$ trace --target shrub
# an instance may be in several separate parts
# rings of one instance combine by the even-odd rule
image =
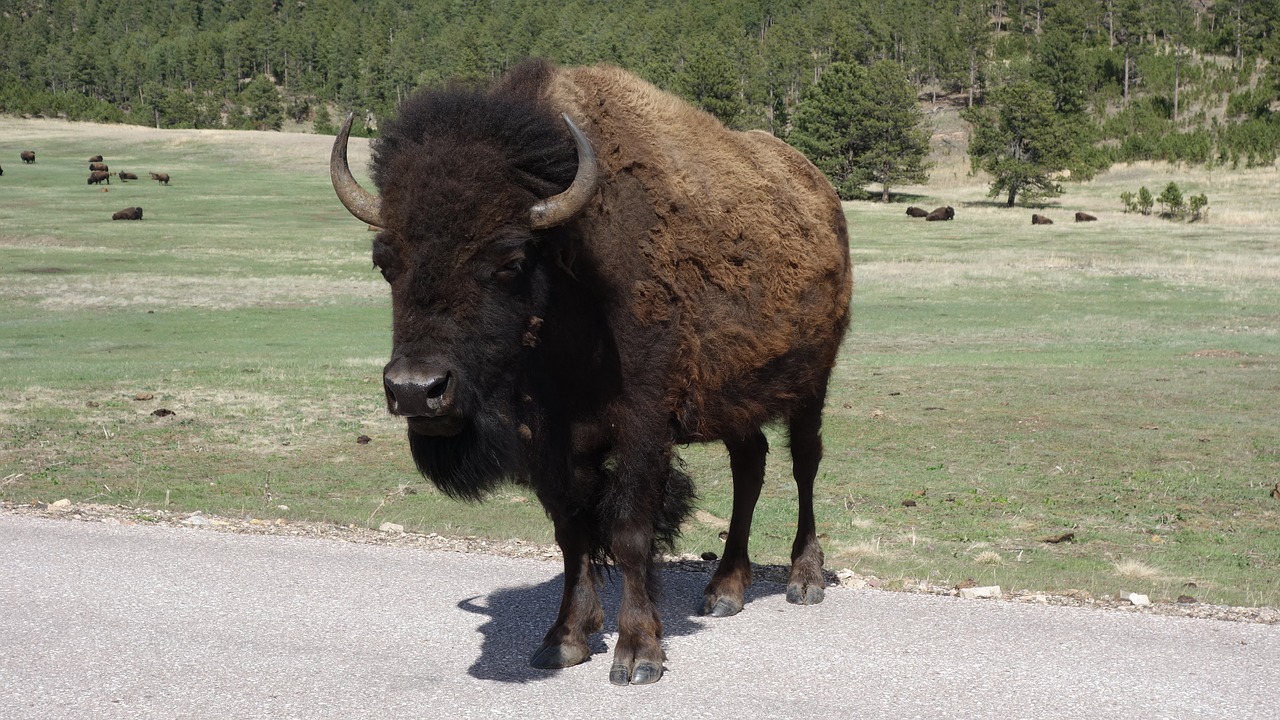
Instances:
[[[1186,206],[1181,191],[1175,182],[1170,182],[1156,200],[1161,204],[1161,216],[1175,219],[1179,219],[1185,216],[1186,212]]]
[[[1153,198],[1149,190],[1143,185],[1139,190],[1137,198],[1137,208],[1140,213],[1145,215],[1149,214],[1154,204]]]

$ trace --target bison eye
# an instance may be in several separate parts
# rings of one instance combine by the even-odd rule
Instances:
[[[519,257],[510,260],[506,263],[495,273],[495,277],[502,281],[511,281],[516,279],[523,275],[526,269],[527,261],[525,257]]]

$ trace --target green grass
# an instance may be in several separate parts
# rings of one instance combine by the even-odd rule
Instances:
[[[1185,171],[1154,165],[1118,168],[1034,211],[1054,217],[1055,226],[1030,226],[1031,209],[998,207],[953,156],[941,156],[935,184],[902,190],[913,205],[957,207],[956,221],[930,224],[904,217],[905,203],[848,205],[857,281],[853,324],[832,383],[825,423],[826,459],[819,482],[818,517],[830,568],[848,567],[890,581],[998,583],[1008,589],[1148,594],[1161,601],[1187,593],[1207,602],[1280,606],[1280,502],[1269,496],[1280,467],[1280,246],[1275,171]],[[337,205],[327,181],[327,139],[301,135],[141,129],[0,118],[0,469],[0,499],[17,502],[84,501],[364,525],[393,521],[419,531],[551,542],[550,526],[531,494],[513,486],[480,506],[451,502],[415,473],[398,423],[386,415],[378,382],[390,339],[386,289],[368,261],[369,232]],[[787,561],[796,500],[783,436],[771,431],[772,459],[752,538],[757,561]],[[719,521],[729,517],[731,485],[722,446],[680,449],[699,486],[701,516],[686,529],[680,550],[720,552]],[[1119,192],[1169,182],[1211,197],[1210,222],[1190,225],[1120,213]],[[170,187],[143,180],[103,189],[86,185],[88,156],[101,152],[113,169],[171,173]],[[111,222],[110,213],[133,204],[145,208],[143,222]],[[1077,208],[1100,216],[1096,224],[1069,221]],[[39,154],[32,167],[15,160],[28,147]],[[353,167],[363,168],[368,155],[353,147]],[[1074,542],[1044,543],[1070,531]]]

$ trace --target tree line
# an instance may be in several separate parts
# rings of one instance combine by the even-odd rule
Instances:
[[[525,57],[542,56],[564,64],[615,63],[691,100],[735,128],[764,128],[804,148],[850,197],[872,182],[911,180],[927,167],[890,168],[886,161],[915,152],[922,118],[868,118],[865,111],[893,106],[904,97],[935,107],[960,106],[975,129],[974,142],[992,153],[1011,149],[997,164],[1007,169],[1039,158],[1086,175],[1112,162],[1151,159],[1193,163],[1272,164],[1280,151],[1280,4],[1272,0],[837,0],[487,0],[130,0],[8,0],[0,12],[0,111],[157,126],[280,129],[287,120],[314,123],[318,131],[331,130],[330,111],[355,112],[366,121],[356,132],[376,134],[376,121],[417,87],[455,78],[478,80],[494,77]],[[842,148],[823,132],[841,120],[876,122],[878,136],[891,139]],[[1053,193],[1018,171],[1000,193]],[[1022,143],[1018,121],[1051,143]]]

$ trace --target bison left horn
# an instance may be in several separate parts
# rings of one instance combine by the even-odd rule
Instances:
[[[567,114],[561,114],[575,142],[578,158],[578,167],[574,181],[564,192],[541,200],[533,205],[530,210],[531,228],[536,229],[546,229],[563,224],[580,212],[595,194],[599,179],[599,171],[591,143],[573,122]]]
[[[381,214],[381,199],[376,195],[368,192],[358,184],[351,173],[347,158],[347,147],[350,131],[354,118],[354,113],[350,113],[336,138],[331,152],[330,169],[332,183],[342,204],[357,218],[372,226],[382,227]]]

